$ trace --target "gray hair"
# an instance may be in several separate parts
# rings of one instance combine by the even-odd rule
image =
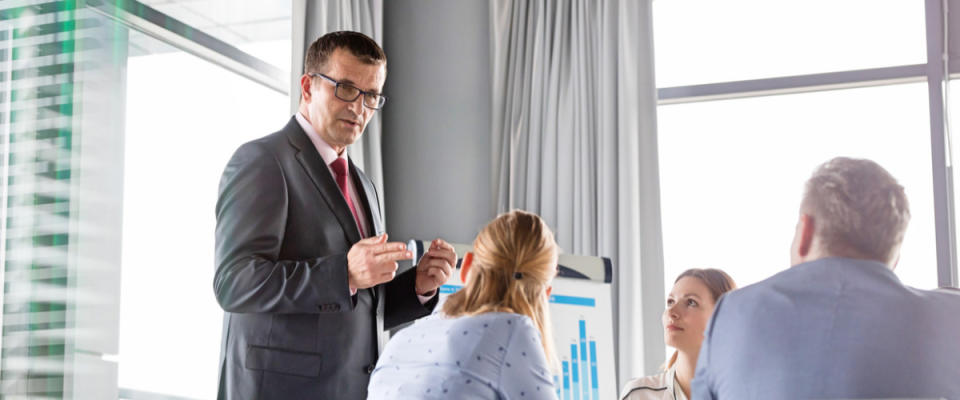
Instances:
[[[875,260],[888,264],[894,261],[910,218],[909,206],[903,187],[883,168],[872,160],[837,157],[819,166],[807,182],[801,208],[803,212],[813,217],[815,237],[819,238],[827,255]]]

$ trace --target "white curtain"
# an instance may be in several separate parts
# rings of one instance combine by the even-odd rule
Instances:
[[[382,46],[383,40],[383,0],[293,0],[292,16],[293,20],[291,79],[291,113],[297,112],[300,95],[299,79],[303,72],[305,50],[315,39],[329,32],[345,30],[360,32],[369,36]],[[351,159],[372,181],[380,194],[380,209],[384,211],[383,196],[384,198],[381,146],[381,118],[379,110],[368,125],[365,131],[358,141],[351,145],[348,151]]]
[[[664,360],[664,344],[659,320],[663,305],[663,266],[660,230],[659,193],[656,132],[656,98],[653,68],[651,5],[649,0],[492,0],[491,5],[491,42],[493,85],[493,187],[498,213],[517,208],[539,213],[554,228],[559,244],[568,253],[611,257],[616,270],[618,381],[621,386],[628,378],[653,373]]]

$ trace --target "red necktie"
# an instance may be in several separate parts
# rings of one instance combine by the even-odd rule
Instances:
[[[330,166],[334,173],[338,185],[353,215],[361,236],[361,237],[365,237],[363,226],[359,217],[358,213],[349,193],[347,182],[349,176],[347,170],[347,162],[345,158],[338,158],[330,164]]]

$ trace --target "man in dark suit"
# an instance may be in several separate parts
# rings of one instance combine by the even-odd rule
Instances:
[[[448,277],[457,257],[451,245],[437,238],[415,268],[396,276],[398,260],[413,258],[403,243],[387,242],[377,191],[362,171],[349,162],[346,150],[362,133],[373,114],[384,105],[385,97],[380,94],[386,76],[386,56],[371,38],[355,32],[334,32],[317,39],[306,52],[299,111],[281,131],[240,146],[226,167],[220,183],[217,207],[215,296],[225,313],[220,362],[219,399],[364,399],[368,380],[386,339],[386,329],[430,313],[437,302],[437,289]]]

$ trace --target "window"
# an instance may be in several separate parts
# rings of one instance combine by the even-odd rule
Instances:
[[[841,155],[873,159],[885,167],[905,186],[913,216],[905,238],[897,274],[905,284],[928,289],[937,286],[929,129],[926,83],[909,84],[660,106],[658,113],[662,211],[666,293],[670,290],[676,276],[689,267],[712,267],[727,270],[740,287],[757,282],[789,267],[789,251],[794,232],[803,186],[816,166],[830,158]]]
[[[926,63],[924,3],[910,0],[847,0],[841,1],[819,0],[780,2],[757,0],[714,1],[706,0],[661,0],[653,2],[656,78],[658,87],[667,87],[805,74]]]
[[[947,114],[948,128],[950,132],[951,147],[952,151],[951,157],[953,162],[954,214],[956,221],[956,216],[960,208],[960,185],[960,168],[957,163],[960,162],[960,97],[960,76],[950,81],[947,88],[948,92]],[[955,248],[960,250],[960,231],[955,230]]]
[[[128,59],[123,206],[123,221],[119,351],[119,387],[123,389],[167,394],[192,398],[215,398],[223,313],[213,297],[215,205],[220,174],[233,152],[240,144],[281,129],[290,116],[288,97],[193,56],[166,46],[148,37],[131,33],[131,42],[143,44],[154,52]],[[290,43],[281,41],[263,47],[262,51],[289,54]]]

